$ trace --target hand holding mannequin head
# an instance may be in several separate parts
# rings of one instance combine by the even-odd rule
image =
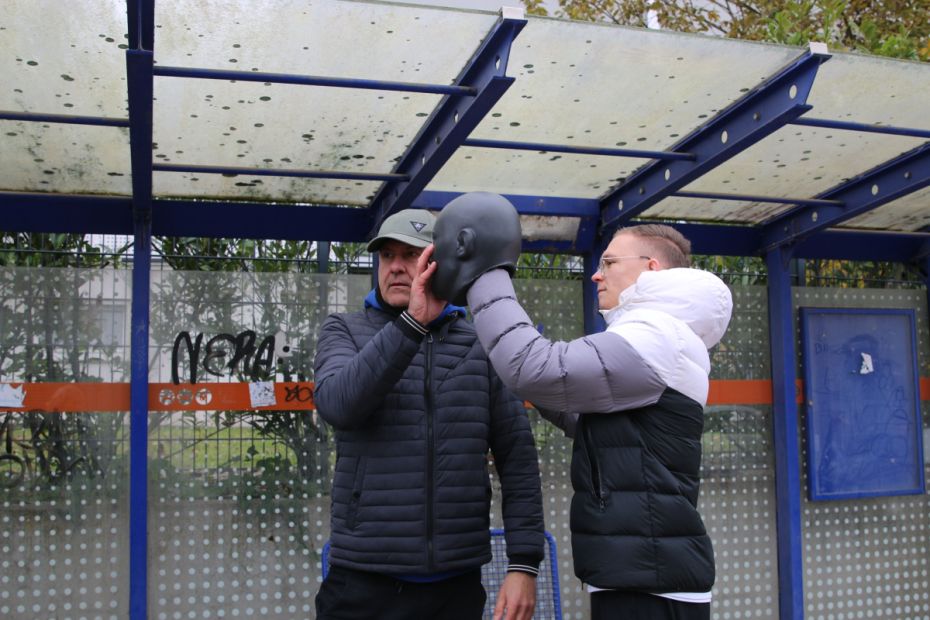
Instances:
[[[448,203],[441,211],[435,223],[433,236],[435,248],[433,256],[438,265],[431,282],[432,290],[437,297],[448,300],[457,305],[465,305],[466,294],[471,285],[479,276],[494,268],[505,268],[513,275],[521,249],[521,229],[518,213],[511,203],[502,196],[486,192],[472,192],[460,196]]]

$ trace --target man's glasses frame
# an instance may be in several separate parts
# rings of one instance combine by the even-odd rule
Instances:
[[[608,257],[602,257],[599,262],[597,272],[602,275],[606,275],[606,269],[610,264],[624,260],[636,259],[647,260],[651,260],[650,256],[639,255],[641,256],[630,256]]]

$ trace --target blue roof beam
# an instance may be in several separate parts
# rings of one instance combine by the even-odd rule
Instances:
[[[265,176],[303,178],[332,179],[366,181],[400,181],[408,179],[406,175],[387,173],[373,173],[327,170],[312,170],[238,167],[155,163],[153,167],[153,171],[170,172],[182,172],[204,174],[221,174],[227,176]]]
[[[868,124],[853,122],[804,117],[794,120],[790,124],[794,125],[864,132],[915,137],[922,138],[930,138],[930,130],[911,128],[906,128],[886,125]]]
[[[806,103],[820,64],[831,58],[822,44],[811,44],[811,49],[760,85],[719,113],[715,117],[674,145],[669,151],[695,154],[696,158],[692,161],[652,162],[639,169],[621,185],[604,196],[601,201],[601,232],[604,237],[618,227],[701,176],[764,138],[811,109]]]
[[[270,83],[377,90],[465,96],[474,96],[478,93],[475,88],[466,86],[429,84],[363,79],[243,71],[192,68],[156,65],[154,69],[154,75],[162,77],[171,77],[236,81],[246,81]]]
[[[762,250],[793,244],[820,231],[840,224],[849,219],[930,185],[930,141],[872,169],[821,194],[817,197],[824,200],[835,200],[841,202],[841,206],[802,207],[791,211],[766,223],[763,228]]]
[[[505,76],[512,42],[527,23],[522,10],[504,7],[501,11],[501,16],[479,48],[454,81],[454,85],[475,88],[476,95],[472,96],[450,94],[443,99],[427,120],[392,172],[408,176],[408,180],[385,183],[371,202],[372,232],[389,215],[410,205],[512,84],[515,78]]]
[[[53,114],[9,111],[0,110],[0,120],[6,120],[63,124],[73,124],[93,126],[107,126],[128,128],[130,124],[128,118],[122,118]]]
[[[800,198],[765,196],[730,193],[702,192],[689,191],[679,191],[671,194],[676,197],[717,200],[731,201],[802,205],[807,206],[842,206],[842,202],[837,200],[828,200],[813,198]]]
[[[462,146],[511,150],[527,150],[531,151],[606,156],[670,160],[694,161],[696,156],[690,153],[614,148],[562,145],[528,142],[508,141],[481,139],[467,139]]]

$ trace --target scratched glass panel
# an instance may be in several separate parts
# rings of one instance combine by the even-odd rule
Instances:
[[[131,295],[131,272],[126,270],[102,269],[2,267],[0,271],[0,367],[0,382],[124,382],[129,380],[129,323]]]
[[[927,572],[928,552],[926,542],[930,537],[930,508],[925,495],[883,497],[810,503],[806,467],[802,465],[802,492],[803,556],[805,591],[805,617],[814,619],[845,618],[893,618],[930,619],[930,579]],[[918,374],[926,378],[930,369],[930,339],[928,335],[927,295],[925,290],[795,288],[794,295],[795,306],[854,308],[914,308],[917,312]],[[930,439],[930,408],[922,402],[925,476],[930,476],[927,446]],[[805,409],[800,407],[801,463],[806,463],[807,451]]]
[[[0,269],[0,408],[0,497],[0,617],[21,620],[37,618],[125,618],[128,614],[128,463],[128,416],[126,411],[69,411],[78,396],[104,383],[128,381],[130,272],[119,270],[7,267]],[[44,397],[40,388],[52,384]],[[13,412],[6,407],[27,409]]]
[[[248,409],[249,401],[234,409],[221,409],[214,401],[222,384],[310,381],[317,333],[327,314],[360,309],[371,284],[371,276],[282,273],[230,273],[163,271],[152,273],[151,381],[172,384],[174,374],[180,384],[159,390],[159,409],[150,413],[149,458],[150,480],[149,613],[152,618],[197,617],[313,617],[313,601],[320,578],[320,554],[329,534],[329,493],[335,449],[332,431],[306,406],[279,410]],[[303,405],[310,399],[310,387],[299,387],[286,393],[285,400]],[[172,410],[168,406],[193,402],[204,405],[204,410]]]

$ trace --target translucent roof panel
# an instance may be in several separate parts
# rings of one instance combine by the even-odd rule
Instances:
[[[216,4],[163,1],[156,3],[156,63],[163,65],[352,78],[450,85],[496,21],[496,14],[395,5],[348,2],[265,1],[253,0],[224,4],[220,20]],[[154,134],[156,162],[210,165],[390,173],[442,96],[401,92],[173,78],[156,78]],[[338,181],[290,178],[168,173],[155,174],[154,189],[156,195],[354,204],[368,204],[382,183],[375,181]]]
[[[0,73],[3,77],[3,87],[0,91],[0,109],[50,114],[89,115],[125,118],[127,113],[125,54],[126,40],[126,0],[99,1],[75,4],[81,10],[70,10],[57,0],[4,0],[0,14]]]
[[[506,74],[516,80],[473,131],[470,138],[585,147],[667,150],[802,54],[805,49],[662,31],[529,17],[512,46]],[[228,3],[158,0],[155,4],[155,63],[166,66],[445,85],[452,84],[500,18],[497,13],[353,0],[240,0]],[[155,164],[386,174],[392,172],[443,99],[435,94],[155,76],[154,81],[153,135]],[[124,0],[71,3],[67,11],[55,0],[6,0],[0,20],[0,111],[126,118],[126,4]],[[785,197],[813,197],[926,141],[919,138],[788,125],[691,183],[685,190]],[[0,119],[0,191],[15,191],[130,195],[132,191],[128,129]],[[482,190],[539,197],[602,198],[651,159],[461,146],[426,189],[455,192]],[[813,107],[807,117],[928,129],[926,110],[930,95],[930,64],[836,53],[820,68],[808,101]],[[159,171],[153,174],[154,196],[369,206],[383,184],[382,180],[337,180]],[[642,217],[761,224],[786,211],[791,206],[671,197],[652,206]],[[910,231],[930,226],[930,190],[923,190],[852,219],[843,226]],[[523,215],[528,240],[573,240],[578,234],[580,219]]]
[[[154,161],[161,163],[376,173],[390,173],[441,97],[437,95],[241,82],[155,78]],[[352,204],[368,204],[381,184],[377,181],[340,181],[262,176],[225,177],[215,174],[155,173],[154,192],[160,196],[187,196]]]
[[[60,2],[53,0],[5,0],[0,15],[0,73],[3,77],[0,93],[0,109],[17,112],[127,118],[127,105],[125,57],[126,3],[122,0],[114,0],[80,4],[80,10],[65,10]],[[69,193],[126,193],[130,192],[128,132],[116,128],[0,121],[0,190]]]
[[[476,138],[595,147],[664,150],[803,52],[799,49],[683,34],[531,17],[513,45],[507,72],[517,80],[472,134]],[[591,198],[599,197],[644,163],[639,159],[484,149],[461,149],[428,188],[446,191],[486,190],[507,193],[545,194]]]
[[[883,134],[788,125],[689,185],[686,189],[692,191],[735,193],[782,197],[813,197],[923,143],[924,139]],[[919,63],[849,54],[837,54],[820,67],[808,102],[814,108],[805,115],[812,118],[927,129],[926,102],[930,100],[930,63]],[[761,223],[792,207],[767,203],[748,203],[669,198],[647,211],[646,217],[684,217],[707,220]],[[920,206],[912,195],[878,208],[867,217],[873,227],[915,231],[915,223],[925,219],[908,217]]]
[[[2,141],[0,152],[0,190],[78,194],[118,194],[127,195],[131,193],[131,178],[128,129],[110,127],[86,126],[0,120],[0,134]]]

